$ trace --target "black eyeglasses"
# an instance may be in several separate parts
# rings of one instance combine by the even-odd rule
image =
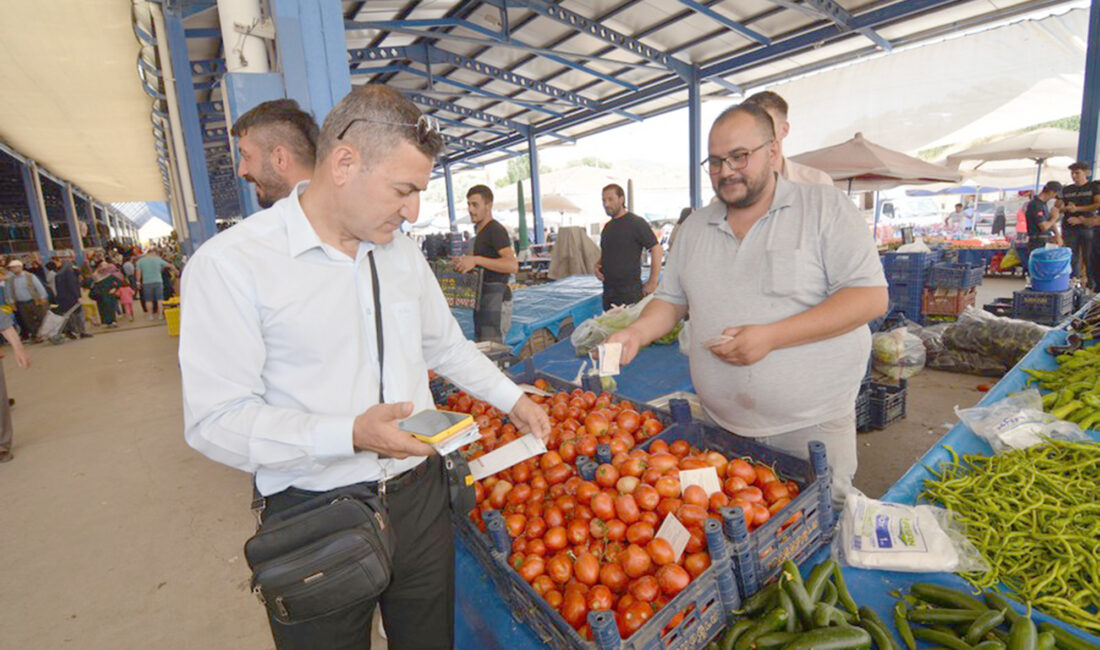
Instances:
[[[721,171],[723,164],[727,165],[731,171],[737,171],[746,167],[751,155],[770,144],[775,140],[773,138],[752,149],[729,154],[725,156],[709,156],[700,164],[712,174],[715,174]]]
[[[415,128],[418,144],[425,144],[434,135],[439,134],[440,130],[439,124],[434,118],[422,114],[415,123],[403,123],[366,119],[368,118],[356,118],[351,120],[342,130],[337,136],[337,140],[342,140],[348,131],[355,123],[360,122]]]

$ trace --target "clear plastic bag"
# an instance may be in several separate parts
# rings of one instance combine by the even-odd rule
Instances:
[[[887,332],[875,333],[872,338],[873,367],[875,371],[893,380],[907,379],[917,374],[925,367],[926,353],[922,339],[904,326]]]
[[[974,352],[998,361],[1007,368],[1011,368],[1033,348],[1050,328],[1035,323],[996,316],[977,307],[967,307],[956,323],[943,332],[943,345],[949,350]]]
[[[1089,441],[1088,437],[1077,424],[1056,418],[1052,415],[1043,411],[1042,400],[1038,389],[1029,389],[1011,395],[992,405],[963,409],[956,407],[955,411],[959,418],[977,435],[988,442],[996,453],[1017,449],[1024,449],[1043,442],[1047,439],[1061,439],[1071,441]]]
[[[926,505],[910,506],[884,502],[868,498],[854,491],[847,496],[841,516],[839,533],[834,542],[833,551],[838,560],[847,565],[859,568],[905,572],[982,572],[990,570],[988,564],[974,545],[967,539],[965,527],[947,509]]]
[[[578,325],[569,338],[577,355],[583,356],[596,347],[612,334],[626,328],[638,319],[653,296],[647,296],[639,302],[628,306],[615,306],[599,315],[584,321]]]

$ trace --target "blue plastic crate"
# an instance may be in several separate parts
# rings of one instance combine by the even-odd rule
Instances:
[[[861,388],[856,400],[855,410],[856,414],[856,426],[857,432],[863,432],[871,429],[870,402],[870,392],[869,387],[861,387]]]
[[[964,290],[970,289],[981,284],[984,276],[984,267],[965,264],[946,264],[942,263],[933,265],[930,269],[926,282],[927,286],[937,288],[950,288]]]
[[[1014,292],[1013,297],[1013,317],[1051,326],[1056,325],[1072,312],[1075,292],[1071,289],[1060,292],[1041,292],[1028,289]]]
[[[991,249],[959,249],[957,252],[957,263],[970,266],[977,266],[984,270],[988,265],[993,255],[998,251]]]
[[[923,281],[919,282],[894,282],[888,284],[888,295],[891,301],[916,300],[920,300],[923,294],[925,284]]]
[[[782,563],[789,559],[799,564],[831,541],[835,522],[831,496],[831,477],[826,462],[824,445],[811,443],[816,451],[813,460],[804,460],[718,428],[696,422],[686,426],[676,424],[643,445],[646,450],[653,440],[659,439],[670,443],[677,440],[686,440],[694,447],[719,451],[728,457],[747,457],[769,466],[785,479],[793,479],[800,487],[800,493],[794,500],[763,525],[748,532],[740,507],[722,509],[724,531],[730,543],[739,590],[742,597],[749,597],[778,575]]]
[[[895,386],[879,384],[872,384],[868,396],[868,423],[871,428],[880,430],[895,422],[905,418],[907,405],[906,401],[907,385],[903,380],[900,386]]]

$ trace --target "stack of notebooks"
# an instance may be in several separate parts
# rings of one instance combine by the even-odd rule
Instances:
[[[419,440],[432,446],[441,455],[449,454],[479,439],[480,435],[479,429],[472,416],[464,413],[436,410],[424,410],[399,423],[401,429],[408,432]]]

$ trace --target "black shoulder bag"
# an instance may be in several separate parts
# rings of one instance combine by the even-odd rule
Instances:
[[[244,552],[252,572],[252,589],[274,618],[284,624],[293,624],[311,620],[379,596],[389,584],[392,573],[392,560],[396,539],[382,502],[372,489],[362,485],[351,485],[324,493],[308,501],[266,518],[255,535],[246,542]],[[371,267],[379,363],[379,403],[383,402],[382,373],[383,367],[383,338],[379,280],[372,250],[368,255]]]

